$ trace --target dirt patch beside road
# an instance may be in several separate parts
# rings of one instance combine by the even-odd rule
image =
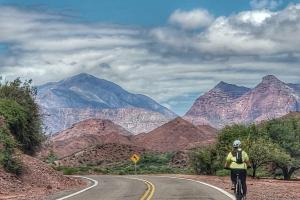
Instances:
[[[248,192],[247,199],[252,200],[300,200],[300,181],[289,181],[266,179],[253,179],[248,177],[247,182],[248,188]],[[230,193],[233,193],[230,189],[231,183],[228,177],[205,176],[185,175],[175,175],[176,177],[180,177],[187,178],[204,182],[214,185],[223,189]]]

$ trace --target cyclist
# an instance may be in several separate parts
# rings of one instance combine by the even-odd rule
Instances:
[[[228,155],[226,159],[225,168],[231,170],[231,177],[232,185],[231,189],[235,191],[237,173],[239,176],[241,180],[242,185],[244,194],[245,197],[247,192],[246,178],[247,174],[247,170],[248,166],[250,169],[251,165],[251,162],[250,164],[249,158],[246,152],[242,150],[241,145],[241,141],[239,140],[235,140],[233,143],[233,149]]]

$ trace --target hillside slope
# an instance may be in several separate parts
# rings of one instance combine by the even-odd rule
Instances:
[[[196,146],[204,145],[206,144],[213,143],[217,136],[217,130],[207,126],[201,127],[203,126],[195,126],[189,122],[181,118],[177,118],[148,133],[138,135],[134,137],[134,141],[138,146],[142,146],[148,149],[163,152],[177,151],[192,148]]]
[[[41,153],[42,157],[47,157],[47,156],[51,150],[54,154],[60,158],[67,156],[86,148],[95,145],[99,144],[112,143],[127,144],[131,144],[130,137],[131,133],[130,133],[120,126],[115,124],[109,120],[90,119],[75,124],[70,128],[63,131],[53,136],[48,143]]]
[[[41,161],[35,158],[25,155],[19,155],[19,157],[23,166],[23,170],[22,175],[18,176],[8,173],[2,168],[0,166],[0,199],[28,200],[29,199],[35,200],[41,199],[45,196],[63,190],[67,190],[77,188],[82,188],[87,184],[82,180],[64,176]]]
[[[28,155],[23,154],[20,150],[14,149],[15,152],[13,156],[20,164],[21,168],[21,172],[18,176],[13,173],[10,173],[5,170],[1,162],[0,169],[0,199],[20,199],[24,200],[33,199],[41,199],[45,196],[59,191],[77,188],[85,186],[85,182],[79,179],[64,176],[60,173],[56,171],[49,166],[45,163],[39,160]],[[1,132],[7,125],[4,119],[0,116],[0,134],[8,134]],[[0,146],[0,155],[2,156],[5,144],[2,141],[2,135],[1,135]],[[10,165],[14,165],[12,162]]]

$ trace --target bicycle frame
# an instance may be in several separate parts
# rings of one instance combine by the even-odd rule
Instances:
[[[235,192],[236,200],[242,200],[244,199],[244,195],[243,188],[241,180],[239,176],[239,175],[238,173],[236,179],[236,183]]]

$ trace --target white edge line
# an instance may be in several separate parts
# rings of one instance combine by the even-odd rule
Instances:
[[[222,189],[213,185],[203,182],[191,179],[179,177],[163,176],[155,176],[158,177],[164,177],[168,178],[179,179],[186,180],[199,183],[210,187],[215,189],[227,196],[233,200],[235,200],[235,197],[233,195]]]
[[[73,176],[76,177],[86,179],[94,183],[93,185],[86,188],[77,192],[71,194],[57,199],[55,200],[63,200],[74,196],[84,192],[98,185],[98,181],[87,177],[81,176]]]

